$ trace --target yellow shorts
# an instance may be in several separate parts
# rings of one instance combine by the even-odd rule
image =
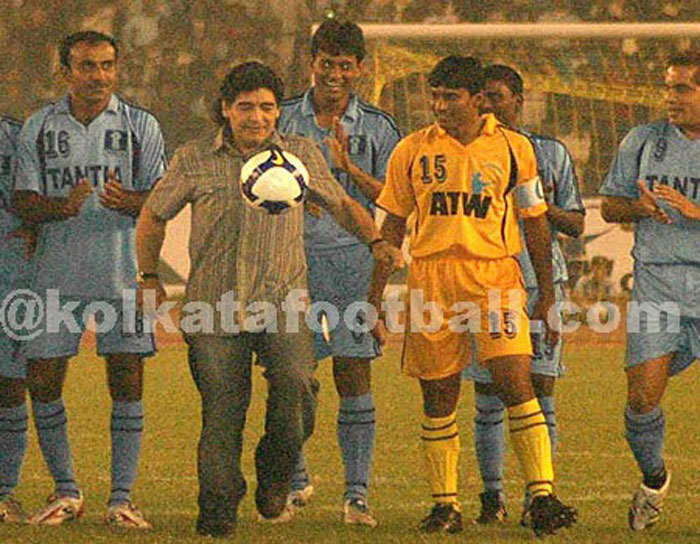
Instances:
[[[408,291],[408,310],[402,360],[402,372],[409,376],[427,380],[441,379],[461,371],[470,361],[470,350],[475,350],[479,362],[506,355],[532,355],[529,326],[526,310],[526,297],[519,265],[515,258],[479,260],[450,257],[415,259],[410,266],[407,283]]]

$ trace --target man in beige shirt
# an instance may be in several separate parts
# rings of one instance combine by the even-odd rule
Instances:
[[[268,67],[252,61],[235,66],[225,78],[214,115],[220,127],[216,134],[188,143],[176,152],[170,170],[149,196],[137,225],[137,252],[142,289],[156,290],[156,304],[164,297],[156,269],[166,225],[187,203],[193,207],[190,246],[191,271],[187,286],[185,308],[191,303],[216,309],[209,323],[200,322],[199,331],[185,330],[191,372],[201,395],[203,420],[198,459],[200,489],[197,531],[203,535],[222,536],[235,531],[237,505],[245,494],[246,484],[240,469],[243,427],[250,399],[252,353],[263,364],[269,385],[265,432],[257,447],[255,457],[257,474],[256,505],[263,518],[283,522],[292,516],[285,507],[293,469],[304,440],[313,432],[316,385],[312,375],[314,357],[310,330],[300,320],[299,310],[286,302],[291,294],[306,288],[306,265],[303,247],[303,207],[296,208],[283,215],[269,215],[244,204],[238,181],[241,167],[248,158],[272,144],[299,157],[309,170],[309,200],[330,212],[342,226],[372,247],[374,258],[392,265],[400,264],[400,253],[382,240],[370,216],[337,185],[316,145],[301,136],[281,136],[275,130],[283,88],[281,80]],[[253,303],[274,308],[275,324],[261,327],[250,307]]]

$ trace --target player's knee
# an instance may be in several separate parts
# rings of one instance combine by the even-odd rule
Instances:
[[[44,403],[54,402],[61,397],[63,381],[61,369],[56,361],[42,360],[33,360],[28,362],[27,371],[26,386],[30,393],[31,399]]]
[[[451,392],[435,392],[435,394],[425,395],[423,405],[425,415],[432,418],[438,418],[447,417],[455,411],[459,397],[458,392],[456,395]]]
[[[474,388],[476,393],[481,395],[488,396],[498,396],[499,392],[498,388],[492,383],[486,383],[474,382]]]
[[[535,394],[539,398],[552,396],[554,391],[554,387],[555,381],[554,377],[537,374],[532,374],[531,379]]]
[[[336,357],[333,361],[333,371],[336,388],[340,397],[352,397],[364,395],[370,391],[371,387],[371,360],[367,359],[353,358],[342,358]]]
[[[628,406],[631,411],[636,414],[642,414],[650,412],[659,405],[662,395],[648,388],[642,387],[636,387],[630,389],[628,393]]]
[[[344,398],[360,396],[370,392],[371,388],[371,382],[368,376],[361,374],[346,374],[341,376],[335,375],[335,381],[336,389],[339,396]]]
[[[24,380],[22,379],[9,378],[0,376],[0,408],[13,408],[22,405],[25,400],[25,393],[26,389]]]
[[[108,356],[108,377],[110,394],[113,401],[128,402],[141,401],[143,389],[143,362],[139,355],[132,354],[120,354]]]

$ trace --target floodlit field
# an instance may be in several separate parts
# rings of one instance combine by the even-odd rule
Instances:
[[[627,505],[638,478],[623,436],[624,377],[621,367],[624,348],[618,334],[611,343],[585,333],[574,337],[567,348],[568,377],[558,384],[560,450],[557,462],[558,494],[579,508],[580,522],[574,528],[548,540],[552,542],[638,543],[663,542],[676,544],[700,542],[700,435],[698,431],[700,378],[695,367],[672,381],[665,403],[668,419],[666,456],[674,478],[665,511],[657,527],[639,536],[627,530]],[[414,527],[430,508],[428,488],[422,473],[422,458],[418,434],[421,419],[418,384],[399,375],[399,344],[393,344],[375,365],[374,386],[378,409],[378,429],[371,498],[372,509],[380,524],[375,530],[345,527],[338,522],[343,478],[335,434],[335,412],[337,404],[329,364],[322,364],[318,373],[322,386],[317,431],[306,448],[316,491],[310,505],[288,526],[259,525],[251,494],[254,488],[253,447],[262,428],[264,381],[259,372],[255,374],[256,393],[250,411],[244,462],[250,492],[241,505],[237,542],[372,542],[461,541],[490,543],[534,541],[532,534],[518,526],[521,482],[512,452],[507,459],[507,487],[511,516],[505,526],[483,528],[467,525],[462,536],[425,538]],[[0,526],[0,542],[131,542],[201,542],[194,531],[197,486],[195,467],[196,442],[199,430],[198,398],[187,369],[183,345],[166,346],[148,365],[146,391],[147,421],[140,474],[133,497],[156,528],[149,533],[114,534],[101,524],[109,489],[109,404],[102,364],[86,349],[72,364],[65,389],[77,476],[86,496],[86,515],[79,522],[58,528]],[[460,490],[464,515],[468,521],[478,514],[479,481],[472,446],[473,399],[470,384],[465,390],[459,413],[463,449]],[[37,509],[52,488],[33,434],[17,496],[29,510]]]

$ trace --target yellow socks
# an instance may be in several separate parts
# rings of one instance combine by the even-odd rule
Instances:
[[[455,411],[450,416],[439,418],[433,418],[426,416],[422,428],[422,439],[424,447],[427,474],[429,479],[433,500],[437,503],[450,503],[458,506],[457,499],[457,471],[460,445]]]
[[[536,397],[529,401],[516,406],[508,407],[510,436],[512,444],[518,458],[527,482],[527,489],[532,496],[551,494],[553,487],[553,470],[551,452],[551,447],[546,420]]]

